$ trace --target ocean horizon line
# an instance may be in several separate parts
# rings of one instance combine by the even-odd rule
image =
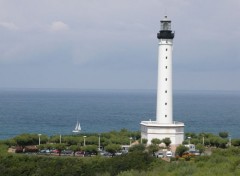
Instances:
[[[156,89],[126,89],[104,88],[11,88],[13,87],[5,88],[1,88],[0,86],[0,91],[55,91],[62,92],[60,91],[66,92],[71,91],[75,92],[82,91],[98,91],[102,92],[107,91],[122,91],[126,92],[137,91],[146,91],[154,92],[158,90]],[[213,92],[220,93],[222,92],[240,93],[240,90],[215,90],[207,89],[203,90],[199,89],[191,89],[187,90],[181,89],[173,89],[173,92],[188,92],[192,93],[197,92]]]

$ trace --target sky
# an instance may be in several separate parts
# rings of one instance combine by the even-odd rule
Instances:
[[[160,28],[160,21],[166,14],[172,21],[172,29],[175,33],[173,56],[173,85],[175,90],[229,90],[240,91],[240,85],[240,0],[214,0],[210,1],[194,0],[121,0],[115,1],[105,0],[0,0],[0,88],[26,88],[89,89],[157,89],[157,54],[158,40],[156,36]]]

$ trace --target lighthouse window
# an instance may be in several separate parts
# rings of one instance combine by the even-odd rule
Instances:
[[[167,78],[165,78],[165,81],[167,81]]]
[[[167,55],[166,58],[167,60]]]
[[[165,93],[167,93],[167,90],[165,90]]]
[[[167,105],[167,103],[164,104]]]
[[[167,66],[164,67],[167,69]]]
[[[166,50],[167,52],[167,47]]]
[[[167,115],[164,116],[167,117]]]

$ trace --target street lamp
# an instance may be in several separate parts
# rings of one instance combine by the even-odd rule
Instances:
[[[101,148],[100,143],[100,138],[101,134],[99,132],[98,136],[99,134],[99,138],[98,141],[99,139],[98,144],[99,146],[98,147],[100,152],[100,146]]]
[[[189,141],[189,145],[190,145],[190,141],[191,137],[190,136],[188,137]]]
[[[84,138],[84,147],[86,145],[85,142],[85,138],[88,136],[83,136]]]
[[[231,148],[231,135],[229,135],[229,145]]]
[[[41,143],[41,138],[39,137],[43,134],[38,134],[39,138],[39,146]]]
[[[130,138],[130,145],[131,147],[132,139],[134,138],[130,137],[129,140]]]
[[[62,141],[62,138],[61,133],[59,137],[60,137],[60,145]]]

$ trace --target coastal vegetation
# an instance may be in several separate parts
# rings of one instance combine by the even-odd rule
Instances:
[[[39,145],[39,136],[36,134],[22,134],[11,139],[0,141],[0,172],[2,176],[17,175],[59,175],[102,176],[143,176],[147,175],[152,176],[164,175],[171,176],[191,175],[195,176],[208,175],[240,175],[240,152],[239,143],[240,139],[235,139],[229,140],[228,135],[221,133],[217,135],[206,133],[186,133],[186,140],[176,150],[176,157],[171,159],[169,163],[152,155],[161,148],[159,144],[164,142],[156,139],[152,140],[151,145],[147,146],[144,143],[140,144],[140,136],[139,132],[131,132],[125,129],[118,132],[114,131],[100,134],[87,134],[63,136],[62,137],[41,135],[41,145]],[[37,155],[37,153],[31,153],[27,152],[19,154],[6,152],[10,146],[17,146],[23,148],[29,145],[38,145],[37,150],[48,149],[55,149],[59,151],[71,150],[75,153],[71,156],[59,156],[61,152],[56,155]],[[188,148],[183,144],[195,144],[202,156],[185,155]],[[103,148],[110,153],[112,157],[104,157],[98,154],[99,140]],[[121,145],[128,145],[135,143],[129,148],[128,153],[118,156],[115,154],[121,150]],[[76,157],[75,152],[81,151],[97,154],[91,157]],[[166,139],[165,147],[170,148],[166,143],[172,142]],[[85,146],[83,136],[87,136],[85,139]]]

